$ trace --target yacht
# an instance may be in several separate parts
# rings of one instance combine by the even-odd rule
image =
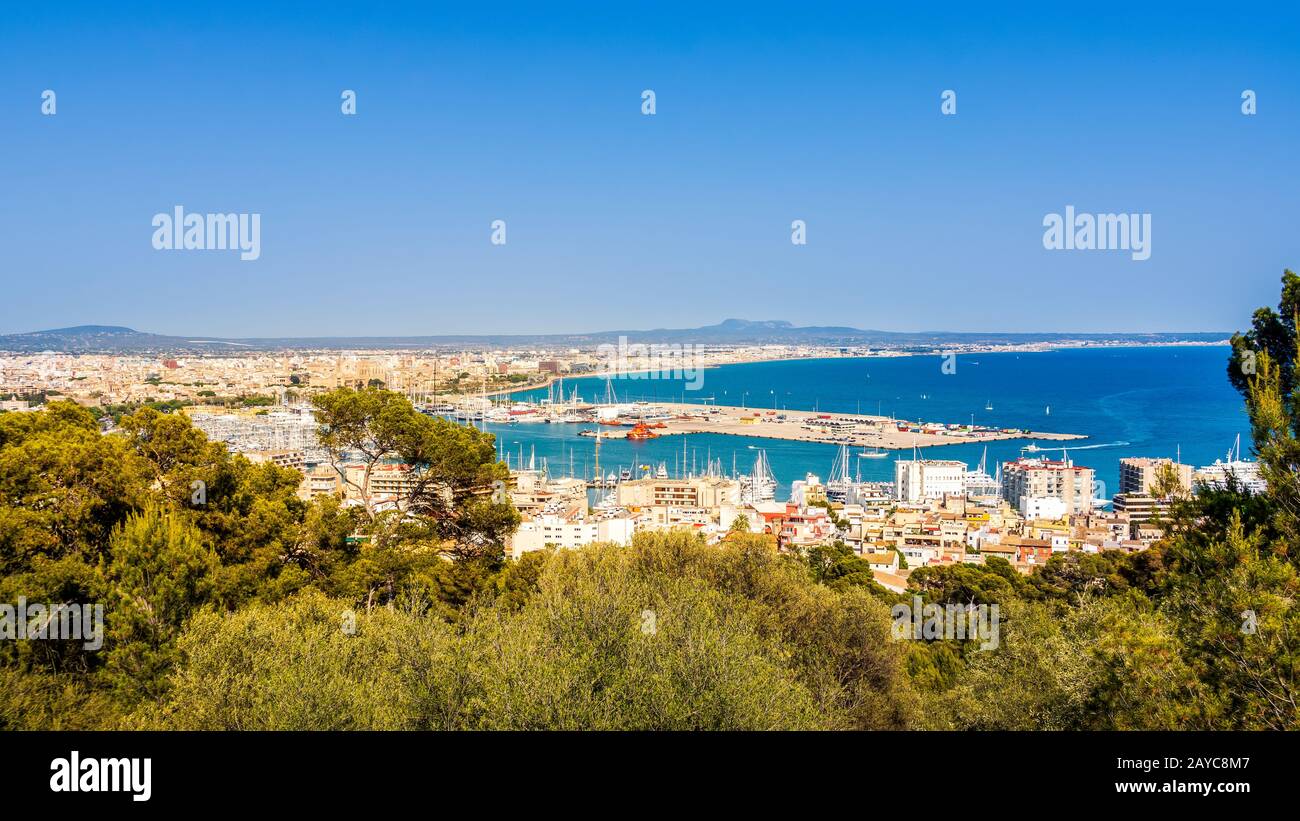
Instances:
[[[775,500],[776,481],[772,473],[764,449],[759,449],[751,474],[739,477],[742,502],[751,503]]]

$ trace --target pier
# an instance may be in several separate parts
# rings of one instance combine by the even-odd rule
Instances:
[[[653,430],[659,436],[707,433],[893,450],[1020,439],[1067,441],[1088,438],[1081,434],[1034,431],[891,419],[883,416],[791,410],[776,411],[726,406],[673,403],[662,402],[642,407],[626,416],[629,425],[643,418],[664,425]],[[599,430],[603,439],[625,438],[630,427],[606,427]]]

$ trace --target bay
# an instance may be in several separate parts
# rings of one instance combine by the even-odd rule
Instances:
[[[982,424],[1086,435],[1088,439],[1065,443],[1038,441],[1044,455],[1060,459],[1062,443],[1075,463],[1094,468],[1107,496],[1117,492],[1119,459],[1128,456],[1177,456],[1198,467],[1223,457],[1237,435],[1242,435],[1243,455],[1249,450],[1249,425],[1241,398],[1226,380],[1227,346],[1080,347],[1045,351],[958,354],[946,373],[943,356],[853,357],[745,363],[707,369],[698,390],[687,390],[692,381],[631,374],[610,380],[619,401],[678,401],[743,406],[766,410],[790,409],[892,415],[901,419]],[[812,473],[827,478],[837,446],[715,434],[695,434],[635,442],[606,440],[599,453],[602,473],[629,468],[638,476],[662,463],[673,476],[685,469],[703,472],[708,459],[721,460],[725,472],[748,472],[759,447],[765,449],[779,484],[777,498],[785,498],[791,481]],[[576,434],[591,425],[557,424],[487,425],[516,466],[521,453],[547,459],[552,475],[590,476],[595,462],[594,441]],[[854,471],[864,480],[892,481],[895,458],[911,458],[911,450],[891,452],[888,459],[854,459]],[[923,449],[924,458],[961,460],[972,466],[979,462],[985,445],[953,445]],[[588,402],[604,399],[607,380],[603,377],[564,379],[565,396],[575,390]],[[1032,439],[989,443],[988,470],[993,473],[996,462],[1014,460]],[[537,400],[547,397],[547,388],[516,392],[514,399]]]

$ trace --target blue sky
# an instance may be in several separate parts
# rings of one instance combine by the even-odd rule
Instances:
[[[928,4],[911,11],[842,5],[593,4],[546,10],[539,4],[304,4],[272,10],[261,3],[10,4],[0,21],[0,333],[93,323],[179,334],[245,336],[551,332],[703,325],[733,317],[903,330],[1114,331],[1229,330],[1244,326],[1255,306],[1275,303],[1282,268],[1300,266],[1300,13],[1275,4],[1113,6]],[[198,212],[260,212],[262,258],[244,263],[235,253],[154,251],[151,218],[179,204]],[[1141,263],[1122,252],[1045,251],[1042,218],[1072,205],[1082,212],[1150,212],[1153,254]],[[791,220],[807,221],[808,245],[790,244]],[[341,90],[357,91],[357,116],[340,114]],[[942,90],[958,92],[957,116],[940,114]],[[507,220],[507,245],[489,243],[492,220]],[[1242,89],[1258,93],[1258,114],[1240,114]],[[42,90],[57,91],[57,115],[40,115]],[[657,114],[641,115],[641,90],[656,90]]]

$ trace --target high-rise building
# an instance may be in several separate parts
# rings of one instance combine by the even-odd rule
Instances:
[[[1094,471],[1090,468],[1075,466],[1070,461],[1023,457],[1013,462],[1004,463],[1001,478],[1002,496],[1027,518],[1058,518],[1062,515],[1084,513],[1091,510],[1094,491]]]
[[[1183,491],[1191,490],[1193,469],[1190,465],[1181,464],[1167,458],[1128,457],[1120,460],[1120,486],[1117,492],[1124,494],[1154,495],[1154,487],[1162,467],[1171,465]]]

